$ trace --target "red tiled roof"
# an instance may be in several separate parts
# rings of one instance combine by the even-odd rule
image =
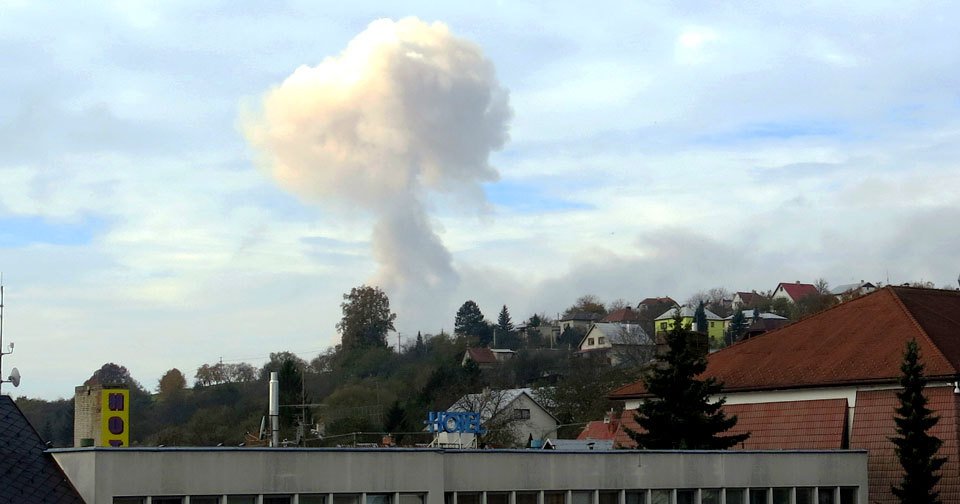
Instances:
[[[756,292],[737,292],[734,297],[739,296],[742,302],[747,305],[751,305],[763,298],[763,296]]]
[[[723,381],[725,391],[783,389],[873,383],[895,383],[900,374],[900,366],[906,342],[916,338],[928,377],[952,377],[960,373],[960,292],[943,290],[902,287],[887,287],[856,299],[840,304],[801,321],[741,342],[709,355],[705,375]],[[610,396],[614,400],[641,397],[644,392],[641,381],[614,390]]]
[[[791,299],[795,301],[800,299],[809,295],[814,295],[818,293],[817,289],[813,284],[791,283],[785,282],[778,284],[778,288],[782,287],[783,289]]]
[[[895,435],[894,410],[898,403],[895,390],[874,390],[870,391],[858,391],[849,449],[868,449],[869,494],[873,503],[894,504],[899,502],[890,491],[890,485],[899,483],[903,472],[889,438]],[[925,390],[929,408],[941,419],[929,432],[943,442],[938,454],[949,458],[941,470],[942,478],[938,486],[941,502],[960,502],[960,454],[958,450],[958,411],[960,400],[953,392],[951,387],[930,387]]]
[[[479,348],[468,348],[467,353],[469,358],[478,364],[492,364],[498,362],[495,355],[489,348],[481,347]]]
[[[601,319],[602,322],[637,322],[641,321],[640,315],[630,307],[628,307],[612,312]]]
[[[828,399],[823,400],[797,401],[725,405],[723,409],[728,416],[737,415],[738,423],[724,435],[734,435],[749,432],[751,437],[733,449],[843,449],[843,437],[846,423],[847,403],[845,399]],[[636,444],[623,429],[619,429],[614,438],[614,445],[625,448],[635,448]],[[634,418],[635,410],[626,410],[621,418],[621,424],[635,431],[640,429]]]
[[[577,437],[578,440],[609,440],[614,439],[616,433],[619,429],[620,421],[616,419],[612,419],[609,423],[602,421],[592,421],[588,423]]]

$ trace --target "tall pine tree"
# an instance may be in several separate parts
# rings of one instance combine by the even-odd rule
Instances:
[[[657,357],[657,362],[643,378],[647,392],[653,396],[645,401],[638,407],[635,419],[644,432],[627,431],[631,438],[635,440],[640,448],[653,449],[726,449],[744,441],[749,437],[749,433],[725,436],[720,436],[737,423],[737,416],[726,417],[722,410],[725,398],[711,403],[710,397],[720,394],[723,385],[712,378],[702,379],[696,378],[706,370],[706,358],[701,348],[693,342],[694,334],[683,326],[679,312],[676,312],[673,327],[666,335],[667,351]]]
[[[901,405],[895,409],[896,436],[890,439],[895,446],[895,450],[904,473],[901,483],[890,488],[903,504],[921,503],[940,504],[939,492],[934,490],[941,477],[938,472],[947,458],[935,456],[942,443],[940,439],[927,432],[938,423],[939,419],[927,406],[927,400],[923,393],[927,381],[923,373],[924,367],[920,360],[918,345],[914,339],[907,343],[901,370],[900,384],[903,389],[897,395]]]
[[[708,333],[708,326],[707,321],[706,310],[704,302],[701,300],[694,314],[693,321],[696,327],[695,328],[696,331],[706,334]]]

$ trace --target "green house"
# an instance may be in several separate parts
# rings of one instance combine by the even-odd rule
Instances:
[[[708,328],[693,328],[695,309],[685,305],[679,307],[682,324],[686,327],[689,327],[697,331],[706,333],[711,340],[717,343],[722,343],[724,339],[724,334],[725,326],[724,319],[707,309],[705,311]],[[670,309],[655,319],[655,328],[657,333],[666,332],[673,328],[676,309]]]

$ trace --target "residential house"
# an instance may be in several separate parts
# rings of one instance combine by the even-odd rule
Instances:
[[[760,312],[758,319],[755,314],[756,310],[742,310],[747,326],[744,334],[743,339],[754,337],[765,332],[782,327],[790,323],[788,318],[773,313],[765,312]],[[734,316],[732,315],[724,319],[724,332],[728,329]]]
[[[620,417],[612,410],[605,415],[603,420],[599,420],[588,422],[577,437],[578,440],[596,440],[613,441],[620,426]]]
[[[747,307],[754,307],[766,301],[766,297],[755,291],[750,292],[736,292],[733,297],[731,307],[735,311]]]
[[[600,322],[592,325],[590,329],[580,342],[577,348],[582,355],[601,356],[611,365],[628,364],[639,364],[647,361],[653,356],[656,345],[652,338],[643,330],[639,324],[633,324],[613,322]]]
[[[830,293],[836,297],[837,301],[843,302],[842,301],[861,296],[874,291],[878,288],[872,283],[861,280],[860,282],[847,284],[839,285],[831,289]]]
[[[609,313],[600,320],[602,322],[625,323],[630,324],[640,324],[642,317],[638,310],[635,310],[629,306]]]
[[[549,438],[555,438],[559,424],[558,419],[550,413],[529,387],[519,389],[493,390],[487,389],[482,392],[463,396],[446,410],[453,412],[471,412],[480,414],[481,423],[488,431],[498,431],[502,434],[497,437],[506,447],[515,447],[524,446],[530,438],[542,441]],[[477,440],[473,434],[465,434],[440,432],[437,441],[442,445],[456,445],[466,447],[477,447]]]
[[[944,442],[939,454],[947,458],[938,488],[943,503],[960,504],[960,391],[956,385],[960,370],[960,292],[954,291],[890,286],[835,306],[800,321],[741,342],[709,355],[705,376],[723,383],[726,400],[724,411],[739,418],[731,434],[750,432],[750,437],[737,448],[750,450],[781,449],[866,449],[869,453],[868,474],[871,502],[898,503],[889,489],[902,475],[890,438],[895,434],[894,410],[898,403],[900,367],[907,342],[916,339],[929,383],[925,391],[929,407],[941,420],[930,432]],[[634,446],[623,428],[637,429],[633,410],[646,398],[642,381],[615,390],[609,398],[626,402],[616,440],[619,446]]]
[[[649,297],[644,299],[638,303],[637,310],[643,313],[652,311],[651,315],[655,315],[663,312],[665,308],[670,308],[679,306],[678,302],[667,296],[662,297],[655,297],[651,298]]]
[[[494,349],[483,347],[475,347],[466,349],[460,364],[464,366],[470,361],[474,362],[482,369],[490,369],[501,363],[511,359],[515,354],[514,350],[506,349]]]
[[[792,283],[783,282],[778,285],[771,297],[771,301],[782,298],[787,299],[790,303],[795,303],[799,300],[805,297],[818,294],[819,292],[814,284],[805,284],[798,281]]]
[[[683,304],[679,309],[682,325],[691,327],[693,330],[707,334],[708,338],[716,343],[720,343],[723,341],[725,325],[724,319],[711,311],[705,308],[708,327],[704,328],[700,328],[694,327],[694,316],[696,309]],[[671,309],[658,316],[655,320],[656,333],[664,333],[674,328],[673,327],[676,309]]]
[[[596,313],[579,311],[566,314],[558,322],[560,335],[569,328],[587,331],[593,323],[601,320],[603,316]]]

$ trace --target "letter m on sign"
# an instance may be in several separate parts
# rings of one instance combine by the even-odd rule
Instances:
[[[124,395],[117,393],[110,393],[108,396],[108,407],[110,411],[125,411]]]

